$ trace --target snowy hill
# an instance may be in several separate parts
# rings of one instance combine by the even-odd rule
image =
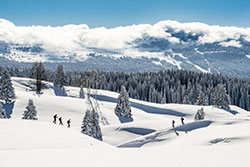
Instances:
[[[10,119],[0,119],[0,157],[5,160],[1,163],[5,167],[12,166],[42,166],[77,166],[158,166],[200,166],[201,163],[204,166],[249,166],[248,159],[250,143],[250,113],[236,106],[230,106],[232,110],[224,110],[208,106],[203,107],[206,114],[206,119],[202,121],[194,121],[194,116],[196,112],[202,106],[174,104],[157,104],[130,99],[132,110],[132,120],[125,120],[115,115],[114,110],[116,105],[117,93],[102,90],[92,93],[98,100],[103,118],[104,116],[109,124],[101,124],[103,136],[103,142],[97,140],[80,133],[80,129],[82,120],[88,105],[86,100],[78,98],[79,92],[79,88],[71,87],[65,87],[66,92],[61,93],[54,89],[53,84],[46,82],[46,87],[39,97],[35,92],[30,90],[29,83],[30,79],[20,78],[12,78],[17,97],[14,102],[8,104],[2,103]],[[38,112],[38,121],[21,120],[21,117],[30,97],[33,100]],[[63,117],[63,123],[71,117],[72,125],[70,129],[63,125],[56,125],[52,123],[54,113]],[[185,117],[185,125],[181,125],[180,117]],[[172,120],[176,121],[175,128],[172,128]],[[133,149],[128,149],[123,147],[137,147]]]
[[[98,148],[105,148],[109,146],[99,141],[87,136],[77,132],[78,131],[71,130],[65,127],[55,126],[54,124],[45,122],[38,121],[20,120],[16,120],[8,119],[10,120],[1,119],[0,122],[1,129],[0,131],[1,135],[1,139],[0,150],[15,150],[46,149],[57,149],[88,148],[93,148],[91,147]]]
[[[130,71],[158,71],[172,68],[177,69],[190,70],[202,72],[220,73],[232,76],[243,77],[249,77],[250,69],[248,64],[250,63],[250,28],[212,26],[201,23],[181,23],[174,21],[162,21],[153,25],[145,24],[135,25],[108,29],[104,27],[94,28],[90,28],[86,25],[67,25],[59,27],[41,26],[20,27],[9,21],[4,19],[0,19],[0,65],[5,66],[12,64],[19,67],[30,66],[30,62],[37,61],[44,61],[49,69],[55,69],[54,63],[63,62],[64,66],[67,70],[90,69],[97,67],[102,70]]]

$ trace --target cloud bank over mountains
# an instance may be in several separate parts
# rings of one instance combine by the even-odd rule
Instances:
[[[153,25],[147,24],[143,24],[117,27],[108,29],[104,27],[90,28],[85,24],[77,25],[68,25],[55,27],[47,26],[17,26],[13,23],[4,19],[0,19],[0,66],[4,61],[6,66],[10,65],[10,61],[19,63],[41,61],[51,63],[67,63],[69,68],[83,69],[83,64],[85,69],[92,69],[97,68],[105,70],[111,70],[132,72],[137,71],[153,71],[164,70],[173,68],[178,69],[198,71],[202,72],[221,73],[233,76],[238,76],[249,77],[250,69],[249,65],[250,61],[249,55],[250,51],[250,28],[234,27],[224,27],[216,25],[209,25],[202,23],[195,22],[191,23],[183,23],[168,20],[159,22]],[[73,66],[68,63],[79,63]]]
[[[153,25],[148,24],[130,25],[132,26],[119,27],[108,29],[104,27],[90,28],[86,24],[76,25],[68,25],[55,27],[47,26],[15,26],[14,23],[4,19],[0,19],[0,41],[5,41],[5,42],[29,45],[39,45],[46,50],[51,52],[62,51],[72,51],[91,48],[110,50],[122,50],[136,47],[136,40],[141,39],[150,38],[166,40],[172,44],[184,44],[188,42],[193,38],[193,41],[199,44],[204,44],[217,43],[225,47],[242,47],[241,41],[244,40],[250,43],[250,28],[229,27],[213,26],[201,23],[181,23],[168,20],[159,22]],[[185,36],[191,38],[184,40]]]

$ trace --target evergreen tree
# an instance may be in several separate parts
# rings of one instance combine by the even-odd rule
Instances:
[[[230,99],[226,92],[226,89],[224,85],[223,84],[219,84],[215,87],[214,96],[214,100],[213,98],[214,106],[216,107],[224,109],[229,109]]]
[[[64,73],[63,67],[60,63],[57,67],[54,81],[54,85],[60,88],[61,88],[66,85],[66,77]]]
[[[8,70],[6,69],[5,69],[2,74],[2,77],[0,79],[0,97],[3,101],[4,99],[6,103],[12,101],[10,100],[15,98],[14,87],[12,85],[11,78]]]
[[[200,110],[199,108],[194,118],[196,120],[203,120],[205,117],[205,113],[203,109],[202,107]]]
[[[101,129],[99,125],[99,118],[98,113],[93,110],[92,111],[88,110],[87,110],[83,120],[81,129],[82,129],[81,131],[82,133],[97,139],[100,140],[102,140],[102,134]]]
[[[166,100],[164,96],[162,99],[161,97],[161,104],[165,104],[166,102]]]
[[[208,105],[208,98],[201,90],[200,92],[196,102],[196,105],[204,105],[202,106]]]
[[[2,103],[0,103],[0,118],[5,118],[3,119],[7,118],[5,110],[2,105]]]
[[[22,120],[23,119],[28,119],[37,120],[38,118],[37,119],[37,114],[36,107],[35,107],[32,99],[29,99],[28,104],[28,106],[26,106],[26,110],[24,112]]]
[[[82,84],[80,90],[79,94],[79,98],[85,99],[85,95]]]
[[[36,79],[36,89],[37,93],[40,93],[42,88],[42,80],[46,80],[47,78],[47,74],[44,66],[42,62],[35,62],[35,64],[34,62],[30,71],[30,77],[34,79]]]
[[[183,104],[190,104],[189,97],[188,95],[185,95],[183,100]]]
[[[122,86],[121,89],[120,96],[119,94],[117,106],[115,108],[115,113],[121,116],[129,118],[132,116],[131,112],[131,108],[129,100],[129,97],[127,92],[124,86]]]
[[[194,104],[196,101],[196,95],[195,97],[196,93],[194,88],[191,88],[190,92],[189,93],[189,100],[191,104]]]

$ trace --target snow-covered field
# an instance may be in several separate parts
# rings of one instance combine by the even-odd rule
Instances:
[[[132,108],[133,120],[124,120],[116,116],[114,112],[118,95],[117,93],[100,90],[94,93],[98,101],[103,116],[107,119],[108,125],[100,123],[103,135],[103,142],[94,139],[80,133],[81,122],[88,106],[86,100],[78,98],[79,88],[67,87],[65,93],[59,92],[53,88],[52,83],[47,83],[47,87],[39,97],[35,92],[30,90],[28,83],[29,79],[21,78],[12,78],[17,97],[13,103],[7,104],[3,104],[10,119],[0,119],[0,147],[1,167],[28,166],[32,167],[69,166],[75,167],[86,166],[120,166],[157,166],[174,166],[178,167],[187,166],[217,166],[248,167],[250,164],[248,157],[250,153],[250,113],[236,106],[230,106],[231,110],[224,110],[207,106],[203,107],[206,114],[206,119],[202,121],[194,121],[194,116],[196,112],[202,106],[174,104],[157,104],[130,99]],[[21,120],[22,115],[30,97],[33,100],[38,112],[38,121]],[[67,119],[72,119],[72,126],[70,129],[63,125],[56,125],[52,123],[54,113],[62,117],[65,124]],[[176,128],[172,128],[172,120],[176,120]],[[183,126],[180,119],[183,115],[185,124]]]

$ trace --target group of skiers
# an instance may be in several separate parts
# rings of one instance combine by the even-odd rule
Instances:
[[[181,117],[181,121],[182,125],[186,124],[184,123],[184,119],[185,118]],[[172,120],[172,127],[175,128],[175,120]]]
[[[62,118],[63,117],[59,117],[59,119],[57,115],[56,113],[53,117],[54,121],[53,119],[53,124],[54,122],[56,125],[57,117],[59,121],[59,125],[63,125]],[[67,120],[67,123],[69,129],[70,127],[71,119]]]

